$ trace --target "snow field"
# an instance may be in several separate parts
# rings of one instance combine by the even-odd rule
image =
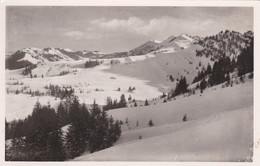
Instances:
[[[33,91],[47,92],[47,90],[43,87],[50,84],[54,85],[65,86],[71,86],[74,88],[76,96],[79,96],[80,101],[88,104],[92,104],[94,100],[101,105],[105,104],[107,96],[108,97],[119,100],[121,95],[124,94],[126,98],[130,95],[137,100],[141,100],[150,99],[161,95],[161,92],[156,88],[148,85],[149,81],[124,76],[110,73],[103,71],[106,65],[100,65],[96,68],[90,69],[80,69],[76,68],[72,69],[71,66],[75,65],[74,63],[46,63],[46,65],[42,65],[33,70],[32,73],[37,73],[38,77],[36,78],[29,78],[29,76],[25,77],[21,75],[22,70],[12,71],[7,71],[6,76],[6,81],[7,85],[6,88],[10,91],[16,91],[16,90],[26,86]],[[18,98],[25,95],[14,95],[10,93],[10,96],[8,93],[6,103],[8,107],[6,111],[8,120],[12,120],[12,118],[23,118],[30,114],[35,103],[36,102],[27,102],[23,103],[19,101],[19,98],[16,102],[15,98]],[[76,70],[76,71],[63,76],[55,75],[56,74],[67,70]],[[18,107],[23,104],[23,110],[17,114],[16,108],[8,105],[15,105]],[[129,86],[137,88],[132,92],[128,92]],[[11,85],[17,81],[24,84],[22,85]],[[54,98],[50,96],[44,96],[50,100],[54,100]],[[77,61],[76,65],[81,64]],[[118,87],[122,90],[117,91]],[[42,79],[41,75],[45,75]],[[28,107],[24,107],[27,103]],[[31,99],[33,97],[28,97]]]
[[[252,108],[251,108],[227,112],[214,116],[210,116],[209,119],[205,119],[205,124],[201,123],[197,124],[191,123],[179,130],[175,131],[169,131],[164,134],[161,133],[152,137],[145,138],[117,145],[99,152],[87,155],[85,155],[75,159],[77,161],[89,160],[102,161],[180,161],[250,161],[252,154],[251,150],[253,137],[252,128],[252,124],[247,122],[252,122]]]
[[[5,115],[6,119],[8,122],[14,120],[14,119],[18,120],[19,119],[23,119],[27,117],[28,115],[32,113],[35,104],[38,100],[42,105],[46,105],[49,104],[53,107],[57,107],[58,104],[60,100],[55,100],[55,98],[50,96],[35,97],[31,97],[31,95],[21,94],[18,95],[14,94],[10,94],[6,95],[6,110]]]
[[[198,73],[198,71],[202,69],[202,66],[206,66],[213,63],[209,58],[203,57],[199,57],[195,56],[196,47],[191,47],[181,51],[170,53],[159,53],[155,55],[155,58],[150,58],[145,60],[127,64],[128,65],[122,64],[112,65],[111,68],[106,70],[106,71],[126,76],[128,76],[151,81],[149,84],[160,89],[160,91],[164,91],[166,92],[171,88],[175,88],[175,82],[171,82],[167,79],[167,75],[172,75],[175,80],[178,78],[180,79],[181,76],[185,76],[189,84],[192,82],[194,78]],[[201,63],[201,66],[198,64]]]
[[[188,97],[182,98],[165,103],[161,103],[154,105],[138,107],[132,107],[110,110],[107,112],[111,115],[116,119],[124,121],[128,118],[129,125],[132,129],[136,129],[136,121],[140,122],[139,123],[138,129],[148,127],[148,123],[151,118],[155,126],[166,125],[166,124],[183,122],[182,121],[184,114],[187,114],[189,120],[197,120],[203,117],[218,113],[225,112],[253,106],[253,92],[252,81],[243,84],[239,84],[235,86],[226,88],[220,88],[214,91],[206,91],[202,94],[198,93],[194,95]]]
[[[84,155],[75,159],[78,161],[88,160],[97,161],[185,161],[250,161],[252,156],[253,132],[253,90],[252,81],[226,88],[221,88],[216,91],[209,91],[205,92],[200,96],[192,96],[174,101],[156,105],[143,107],[136,107],[119,109],[108,111],[115,119],[121,119],[124,123],[127,116],[130,128],[126,124],[123,125],[123,132],[118,142],[112,147],[92,154]],[[188,117],[188,122],[181,122],[185,112]],[[152,119],[154,126],[148,128],[148,121]],[[139,125],[135,126],[138,119]],[[143,139],[138,139],[140,135]]]

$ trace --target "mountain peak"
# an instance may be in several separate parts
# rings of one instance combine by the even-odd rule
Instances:
[[[191,36],[184,33],[182,33],[182,34],[177,37],[178,38],[182,38],[180,39],[191,41],[189,42],[194,42],[194,40]]]

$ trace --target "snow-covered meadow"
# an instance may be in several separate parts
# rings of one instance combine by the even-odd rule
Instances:
[[[132,77],[115,74],[104,71],[110,67],[110,60],[103,60],[103,64],[96,67],[87,69],[83,68],[85,61],[61,62],[57,62],[47,63],[43,65],[39,65],[36,69],[33,70],[33,73],[37,74],[38,78],[31,78],[28,76],[22,76],[22,69],[6,71],[6,87],[10,93],[5,96],[7,96],[6,105],[7,108],[6,113],[6,119],[8,120],[23,118],[30,114],[35,103],[38,100],[44,104],[51,103],[49,104],[55,103],[54,106],[58,103],[59,99],[55,100],[55,98],[51,96],[40,96],[42,97],[34,96],[32,97],[28,94],[14,94],[15,91],[26,87],[27,90],[46,92],[48,91],[44,87],[48,85],[71,86],[75,89],[75,94],[79,97],[80,101],[88,104],[92,104],[94,100],[101,105],[105,104],[107,96],[118,100],[123,93],[127,99],[130,95],[137,100],[151,99],[163,94],[157,88],[147,84],[151,81],[139,79]],[[131,62],[140,61],[148,58],[152,58],[154,54],[141,56],[124,58],[118,58],[119,62],[125,64]],[[71,73],[64,75],[58,75],[63,71],[68,71]],[[128,90],[130,86],[135,87],[135,91],[129,92]],[[13,85],[18,82],[19,82],[19,85]]]

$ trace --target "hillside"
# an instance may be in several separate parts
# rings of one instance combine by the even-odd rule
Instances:
[[[124,75],[141,79],[150,80],[150,84],[154,86],[159,88],[160,90],[165,91],[172,87],[175,87],[176,82],[171,82],[168,78],[171,74],[175,80],[180,78],[181,76],[185,76],[190,84],[194,78],[197,74],[199,70],[201,70],[203,66],[207,66],[209,62],[211,65],[212,63],[209,58],[203,57],[196,57],[195,52],[200,46],[196,45],[192,45],[194,46],[185,49],[174,52],[166,53],[168,52],[161,53],[157,53],[154,58],[150,58],[143,61],[132,62],[127,64],[128,65],[122,64],[112,65],[111,68],[106,70],[106,71],[117,74]]]
[[[201,95],[197,95],[161,104],[144,107],[120,109],[109,111],[112,116],[123,121],[128,117],[128,124],[123,124],[123,132],[121,137],[118,141],[115,146],[105,150],[91,154],[84,155],[75,159],[78,161],[88,160],[103,161],[155,161],[159,160],[166,161],[220,161],[250,161],[252,156],[251,147],[252,149],[253,131],[252,122],[253,114],[252,110],[253,102],[253,94],[252,81],[232,87],[224,88],[217,87],[217,90],[209,89]],[[188,122],[182,122],[183,114],[187,114]],[[149,128],[148,121],[152,119],[154,126]],[[136,127],[137,120],[139,123]]]
[[[227,31],[222,31],[215,35],[205,37],[203,40],[199,40],[199,42],[198,42],[202,47],[203,48],[197,51],[196,50],[196,55],[199,56],[203,56],[210,57],[213,61],[222,57],[226,55],[232,59],[237,59],[238,55],[241,54],[242,50],[247,47],[248,47],[250,43],[253,38],[253,32],[251,31],[245,32],[247,33],[242,34],[238,32],[226,30]]]

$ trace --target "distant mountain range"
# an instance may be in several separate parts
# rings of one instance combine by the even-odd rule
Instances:
[[[156,54],[161,53],[169,53],[178,51],[184,49],[188,48],[194,45],[201,45],[202,49],[197,51],[197,56],[201,56],[204,55],[208,56],[209,54],[216,58],[219,54],[223,54],[223,52],[230,55],[237,55],[246,44],[249,43],[249,36],[253,37],[253,32],[249,31],[243,34],[237,32],[231,31],[226,30],[225,32],[221,31],[218,35],[201,38],[203,37],[194,36],[194,37],[186,34],[182,34],[176,37],[172,36],[168,37],[166,40],[162,41],[151,40],[135,48],[128,51],[122,52],[118,52],[110,54],[104,54],[97,51],[74,51],[69,49],[59,48],[45,48],[41,49],[37,48],[26,48],[18,50],[14,54],[10,55],[6,58],[6,69],[17,69],[25,67],[29,65],[37,64],[47,62],[68,61],[72,61],[88,59],[113,58],[117,58],[131,56],[144,55],[148,53],[152,53]]]

